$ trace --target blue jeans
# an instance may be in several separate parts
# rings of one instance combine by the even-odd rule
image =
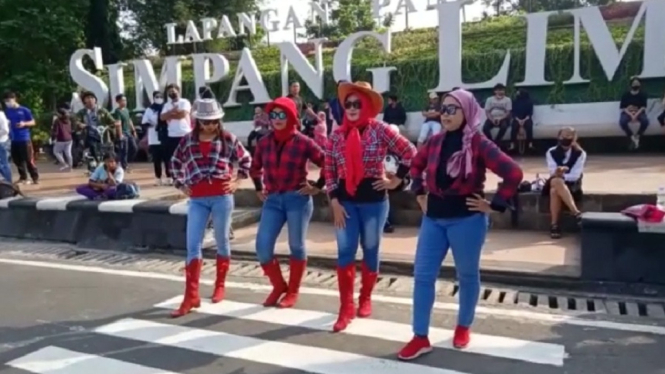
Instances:
[[[313,212],[313,204],[311,196],[300,194],[296,192],[269,194],[263,204],[260,221],[256,238],[256,251],[259,262],[263,265],[268,263],[273,259],[276,241],[285,223],[288,231],[288,243],[291,257],[300,260],[306,260],[305,242],[309,223]]]
[[[632,119],[629,115],[624,112],[621,112],[620,117],[619,124],[621,128],[626,134],[628,137],[633,136],[633,133],[629,126],[628,126]],[[640,124],[636,135],[643,135],[647,128],[649,124],[649,120],[645,112],[643,112],[637,117],[636,121]]]
[[[187,256],[187,264],[193,259],[198,259],[202,258],[202,244],[209,218],[212,216],[213,229],[217,247],[217,255],[227,258],[230,257],[230,232],[232,217],[232,212],[234,208],[234,198],[231,194],[210,197],[190,198],[188,205],[186,234]]]
[[[426,216],[422,219],[417,245],[414,266],[413,318],[412,322],[414,335],[427,336],[429,329],[432,310],[435,298],[435,284],[443,261],[450,247],[453,253],[459,286],[459,302],[458,325],[468,327],[472,324],[479,295],[480,287],[480,256],[488,228],[488,215],[479,213],[468,217],[448,219],[433,219]]]
[[[371,203],[357,203],[345,201],[340,201],[347,214],[345,229],[336,229],[336,237],[338,248],[338,267],[344,267],[353,263],[354,264],[359,243],[363,252],[363,261],[372,272],[378,272],[379,264],[379,251],[381,238],[389,209],[389,203],[387,199],[381,202]]]
[[[8,151],[9,145],[9,141],[4,143],[0,143],[0,175],[4,178],[7,183],[12,183],[12,172],[11,167],[9,163]]]
[[[119,161],[123,169],[127,169],[129,162],[134,160],[136,154],[137,148],[136,141],[132,134],[127,133],[123,133],[122,138],[118,142],[119,153],[118,155]]]

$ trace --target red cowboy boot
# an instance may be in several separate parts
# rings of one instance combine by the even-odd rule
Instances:
[[[229,257],[224,257],[217,255],[216,260],[216,277],[213,294],[211,298],[213,303],[218,303],[224,299],[225,293],[225,280],[229,269],[230,261]]]
[[[338,267],[337,271],[338,279],[338,285],[340,297],[340,308],[338,318],[333,327],[333,332],[339,332],[345,330],[355,316],[355,305],[353,297],[354,292],[355,270],[355,264],[353,263],[344,267]]]
[[[287,285],[282,275],[280,266],[278,261],[275,257],[271,261],[266,264],[262,265],[265,274],[268,278],[273,287],[273,289],[264,302],[263,305],[267,307],[272,306],[276,306],[280,298],[287,290]]]
[[[357,316],[362,318],[371,316],[372,311],[371,298],[371,294],[376,283],[378,276],[378,272],[372,272],[367,265],[363,261],[361,268],[361,286],[359,298],[359,306],[357,312]]]
[[[293,258],[290,258],[290,267],[289,280],[287,292],[283,299],[279,302],[278,306],[281,308],[289,308],[293,307],[296,303],[298,299],[299,294],[299,290],[303,277],[306,267],[306,260],[301,260]]]
[[[467,347],[470,341],[470,327],[465,327],[458,325],[455,330],[453,340],[453,346],[458,349],[462,349]]]
[[[171,317],[175,318],[183,316],[189,313],[192,309],[200,307],[201,302],[199,292],[199,280],[201,271],[202,259],[192,259],[185,269],[186,277],[186,286],[183,300],[179,308],[171,313]]]

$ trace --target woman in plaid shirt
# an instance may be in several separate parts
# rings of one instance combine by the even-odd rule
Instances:
[[[387,191],[397,187],[408,173],[411,160],[415,154],[415,146],[388,125],[375,119],[383,107],[383,97],[377,92],[372,90],[371,85],[365,82],[344,82],[338,85],[338,98],[345,109],[341,127],[333,131],[327,143],[324,172],[326,185],[334,218],[338,248],[338,284],[340,296],[340,307],[338,319],[332,329],[337,332],[344,330],[355,316],[368,317],[371,313],[371,293],[378,277],[380,241],[388,210]],[[354,305],[355,258],[359,243],[363,252],[361,287],[357,312]],[[399,155],[400,166],[392,179],[385,178],[384,160],[388,152]]]
[[[466,347],[470,340],[469,329],[473,321],[480,288],[479,264],[481,251],[488,227],[488,214],[492,211],[506,211],[509,199],[516,193],[524,175],[520,167],[479,131],[482,110],[470,91],[459,89],[446,94],[443,101],[441,120],[444,131],[430,138],[418,152],[411,165],[412,188],[424,214],[420,229],[414,264],[413,325],[414,338],[397,354],[400,359],[411,360],[432,350],[428,337],[431,313],[435,297],[435,284],[442,263],[449,249],[453,252],[459,285],[459,307],[458,322],[453,339],[453,346],[459,349]],[[483,192],[487,168],[504,180],[491,202],[486,201]]]
[[[217,244],[216,277],[212,299],[213,304],[219,302],[225,297],[225,279],[229,268],[231,215],[234,207],[233,192],[237,189],[237,180],[247,178],[251,161],[251,156],[236,137],[223,129],[221,120],[224,113],[215,99],[202,99],[197,103],[196,122],[193,131],[182,139],[171,160],[173,178],[176,187],[189,197],[187,217],[186,240],[187,251],[186,264],[186,283],[184,299],[180,307],[172,313],[172,317],[178,317],[186,314],[200,305],[199,283],[202,261],[201,247],[208,220],[212,217],[215,240]],[[233,162],[238,162],[237,177],[233,172]]]
[[[263,304],[267,306],[291,307],[296,303],[300,286],[306,267],[306,256],[305,241],[308,227],[313,211],[312,195],[319,193],[324,183],[321,178],[315,187],[307,181],[307,165],[309,160],[321,168],[324,162],[323,150],[310,138],[298,131],[299,125],[298,110],[293,99],[281,97],[268,104],[265,109],[269,115],[273,131],[265,135],[257,143],[250,171],[259,198],[263,204],[256,240],[256,250],[258,259],[273,288]],[[274,256],[276,241],[285,223],[288,229],[288,239],[290,251],[290,268],[288,285],[284,280],[278,260]]]

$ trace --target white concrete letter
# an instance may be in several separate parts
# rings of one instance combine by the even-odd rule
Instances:
[[[184,58],[180,56],[169,56],[164,59],[160,75],[159,82],[156,78],[153,67],[150,61],[146,59],[138,60],[133,61],[135,76],[135,83],[136,109],[139,110],[143,109],[143,98],[145,93],[151,102],[154,91],[160,91],[164,89],[167,84],[174,83],[181,87],[182,75],[182,61]]]
[[[212,32],[217,28],[218,24],[217,20],[213,18],[204,18],[201,20],[202,26],[202,39],[205,40],[213,40]]]
[[[381,13],[382,8],[385,8],[389,6],[391,2],[391,0],[372,0],[373,19],[374,18],[381,18],[382,14]]]
[[[268,32],[275,32],[279,31],[279,24],[280,24],[279,20],[272,21],[271,19],[274,15],[274,17],[278,17],[278,13],[277,9],[266,9],[260,12],[260,23],[263,28]]]
[[[403,9],[408,13],[413,13],[417,12],[417,10],[415,6],[411,0],[398,0],[397,6],[395,11],[394,13],[395,15],[399,15],[403,14],[402,9]]]
[[[300,28],[304,27],[303,23],[302,23],[294,9],[293,6],[290,6],[283,30],[297,29]]]
[[[208,53],[204,53],[200,54],[192,54],[193,62],[193,67],[197,99],[198,97],[198,89],[209,84],[217,82],[221,80],[229,73],[230,69],[229,61],[222,54]],[[211,70],[211,64],[212,66],[212,73]]]
[[[256,35],[256,18],[254,14],[240,13],[237,14],[238,20],[238,35],[244,35],[248,34],[251,35]]]
[[[317,20],[320,20],[321,24],[326,25],[330,23],[329,6],[327,1],[320,3],[316,1],[311,1],[311,5],[312,21],[317,23]]]
[[[169,45],[178,43],[176,41],[176,28],[177,24],[175,23],[167,23],[165,26],[167,34],[167,44]]]
[[[389,30],[384,33],[379,33],[371,31],[362,31],[349,35],[343,42],[338,45],[333,58],[333,77],[335,81],[344,80],[352,81],[351,74],[351,61],[354,47],[359,38],[370,36],[378,40],[381,44],[385,53],[391,53],[391,32]],[[390,71],[385,70],[374,73],[372,86],[383,87],[390,87]]]
[[[235,77],[229,95],[229,97],[223,107],[231,107],[240,105],[237,101],[237,92],[243,90],[249,90],[253,96],[254,100],[249,104],[263,104],[271,101],[269,94],[251,52],[248,48],[244,48],[241,53],[241,57],[237,68]],[[241,85],[243,79],[247,81],[247,85]]]
[[[315,52],[315,67],[310,63],[300,50],[295,43],[289,41],[278,43],[278,47],[280,50],[281,76],[282,84],[282,96],[288,95],[289,79],[289,63],[293,69],[302,79],[316,97],[322,100],[324,88],[323,85],[324,69],[322,53],[322,45],[323,39],[315,39],[310,41],[314,44]]]
[[[70,58],[69,67],[70,75],[73,81],[84,90],[87,91],[93,92],[97,98],[99,106],[105,106],[108,100],[109,90],[105,82],[95,75],[85,69],[83,64],[83,60],[86,56],[92,59],[94,65],[97,70],[103,69],[102,49],[96,47],[93,49],[80,49],[74,52]]]
[[[217,38],[234,37],[237,35],[229,19],[226,15],[223,15],[220,22],[219,30]]]
[[[124,74],[124,67],[128,64],[122,63],[118,63],[114,64],[106,65],[107,71],[108,69],[110,88],[110,95],[112,107],[116,109],[117,105],[115,99],[116,95],[125,93]],[[137,97],[136,100],[142,102],[142,98]]]
[[[490,88],[499,83],[506,84],[508,77],[511,55],[508,49],[502,65],[497,74],[489,80],[484,82],[468,84],[463,84],[462,71],[462,51],[461,8],[470,0],[463,0],[461,1],[445,2],[438,4],[439,32],[439,81],[437,86],[430,91],[436,92],[445,91],[449,91],[455,87],[464,87],[470,89],[481,89]]]
[[[519,86],[545,86],[555,84],[545,79],[546,55],[548,21],[550,15],[558,12],[541,12],[539,13],[531,13],[524,16],[527,21],[527,37],[525,67],[525,74],[524,81],[515,84]]]

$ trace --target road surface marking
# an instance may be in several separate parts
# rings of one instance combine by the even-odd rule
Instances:
[[[496,317],[535,321],[552,324],[564,324],[578,326],[661,335],[665,336],[665,327],[656,325],[638,324],[578,318],[572,315],[558,314],[551,314],[520,310],[507,309],[478,306],[476,310],[476,314]],[[0,263],[73,271],[149,279],[165,280],[179,282],[184,282],[184,277],[160,273],[104,268],[92,266],[10,259],[0,259]],[[250,283],[226,282],[227,287],[232,288],[263,292],[272,290],[272,286],[267,285]],[[409,298],[381,295],[376,294],[372,296],[372,301],[402,305],[411,305],[413,301]],[[301,287],[300,292],[304,294],[322,296],[339,297],[338,292],[334,290],[305,287]],[[435,302],[434,309],[457,311],[458,305],[453,303]],[[213,285],[214,281],[210,279],[201,279],[201,284]]]
[[[183,349],[225,357],[239,359],[319,374],[338,374],[342,373],[353,374],[402,374],[407,373],[430,374],[468,374],[462,372],[416,364],[340,351],[282,342],[272,341],[220,332],[135,319],[124,319],[98,328],[94,332],[110,336]]]
[[[32,373],[45,374],[124,374],[178,374],[174,372],[165,371],[101,356],[86,354],[51,346],[49,346],[21,357],[6,364],[8,366],[24,370]]]
[[[39,210],[66,211],[67,206],[70,202],[87,199],[83,196],[65,196],[67,197],[46,198],[40,200],[36,202],[36,209]]]
[[[20,199],[24,198],[21,196],[13,196],[15,197],[11,197],[3,199],[0,200],[0,208],[5,209],[7,209],[10,202],[14,200]]]
[[[337,318],[336,314],[311,310],[293,309],[266,308],[261,305],[226,300],[216,305],[203,301],[201,307],[194,311],[201,313],[236,318],[246,320],[326,331],[330,331]],[[563,366],[566,355],[564,345],[535,342],[511,338],[473,333],[473,344],[466,348],[465,352],[523,361],[539,364]],[[407,343],[413,336],[411,325],[388,321],[369,319],[356,319],[343,333],[351,335]],[[430,328],[429,339],[436,348],[453,349],[452,344],[453,331],[437,328]],[[155,308],[177,309],[183,297],[179,296],[156,305]]]

